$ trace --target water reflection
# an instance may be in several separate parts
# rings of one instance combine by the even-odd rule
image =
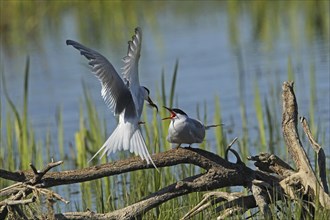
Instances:
[[[37,1],[1,1],[1,18],[0,22],[1,38],[1,44],[7,54],[18,46],[26,49],[31,44],[38,48],[47,32],[58,37],[63,33],[63,26],[67,21],[68,15],[72,15],[75,25],[75,29],[81,41],[98,46],[104,45],[108,42],[114,42],[119,43],[122,39],[126,39],[130,36],[129,31],[136,26],[143,24],[150,26],[154,33],[159,35],[162,31],[161,20],[167,20],[166,24],[171,24],[175,27],[180,24],[193,26],[201,22],[216,24],[220,14],[227,14],[228,24],[228,31],[232,45],[237,46],[242,38],[242,30],[248,22],[252,27],[251,40],[261,42],[266,46],[270,46],[286,31],[291,38],[285,40],[293,42],[300,41],[303,36],[312,41],[317,37],[327,40],[329,36],[329,1],[308,1],[304,3],[297,1],[254,1],[250,2],[232,1],[208,1],[208,5],[201,1],[170,2],[154,1],[53,1],[49,2]],[[173,19],[174,23],[168,22]]]

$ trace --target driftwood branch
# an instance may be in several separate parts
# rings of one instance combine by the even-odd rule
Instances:
[[[285,178],[295,173],[293,168],[278,157],[276,155],[267,153],[260,153],[260,154],[256,156],[252,156],[248,157],[248,160],[257,161],[253,164],[260,169],[259,170],[263,171],[267,173],[273,173]]]
[[[293,199],[296,199],[298,194],[301,196],[307,196],[307,198],[314,198],[310,201],[319,202],[325,209],[330,210],[329,201],[328,189],[326,180],[324,151],[316,142],[311,134],[307,123],[305,119],[301,119],[302,124],[305,132],[308,137],[310,142],[318,157],[319,173],[323,185],[320,185],[311,166],[308,158],[302,146],[297,129],[297,122],[298,108],[295,96],[293,90],[293,83],[284,82],[283,87],[283,119],[282,123],[283,135],[288,147],[290,154],[294,161],[298,171],[295,170],[288,164],[275,155],[266,153],[260,153],[260,155],[248,157],[249,160],[256,161],[254,165],[260,169],[263,173],[276,174],[280,180],[279,181],[283,191],[276,186],[268,186],[261,181],[254,180],[250,188],[253,194],[246,198],[253,199],[253,202],[244,201],[244,204],[249,204],[247,209],[245,205],[229,205],[222,209],[217,208],[216,211],[224,213],[217,218],[222,219],[229,216],[234,212],[242,212],[257,205],[265,218],[270,218],[270,211],[268,205],[270,203],[288,196]],[[205,199],[190,211],[184,218],[190,217],[216,203],[221,203],[222,201],[213,200],[211,203]],[[313,215],[307,205],[302,205],[311,217]],[[275,198],[269,195],[276,195]],[[241,197],[236,200],[243,200]],[[233,202],[231,200],[227,205]],[[227,148],[226,155],[228,150]]]
[[[104,177],[111,176],[134,171],[139,170],[153,168],[153,166],[143,161],[138,157],[132,157],[125,159],[105,164],[93,166],[81,169],[56,172],[49,172],[44,175],[40,182],[43,188],[53,187],[54,186],[71,184],[89,181]],[[181,164],[190,164],[198,166],[206,170],[216,167],[224,171],[229,175],[238,171],[240,167],[234,163],[230,163],[217,155],[200,149],[190,148],[177,148],[179,149],[174,149],[151,156],[158,168]],[[31,170],[26,171],[12,172],[0,169],[0,178],[20,182],[27,182],[34,178],[34,174]],[[234,185],[238,183],[243,179],[238,176],[238,180],[231,183]],[[230,184],[228,178],[223,185]]]
[[[179,148],[156,154],[151,157],[158,168],[183,164],[189,164],[203,168],[203,172],[171,184],[147,196],[141,200],[124,208],[107,213],[96,213],[92,211],[80,212],[71,212],[55,214],[50,210],[50,218],[61,219],[84,219],[88,218],[103,219],[133,219],[140,218],[143,214],[165,202],[178,197],[194,192],[214,190],[232,186],[242,186],[249,190],[248,194],[239,193],[211,192],[206,193],[204,199],[181,219],[187,219],[215,205],[215,210],[218,215],[218,219],[222,219],[239,214],[243,214],[251,208],[258,208],[260,216],[266,219],[272,218],[273,214],[269,205],[279,200],[303,198],[307,197],[304,210],[308,215],[313,216],[313,211],[308,204],[318,202],[325,210],[330,210],[330,201],[326,179],[324,152],[312,137],[305,119],[301,120],[306,134],[318,156],[319,173],[322,184],[319,182],[311,166],[308,158],[301,144],[297,130],[297,122],[298,108],[293,90],[293,83],[284,82],[283,87],[283,117],[282,123],[283,135],[291,157],[295,165],[295,169],[275,155],[264,153],[254,156],[249,156],[249,160],[255,161],[256,170],[247,167],[238,154],[232,147],[237,138],[230,143],[226,150],[225,159],[215,154],[201,149],[191,148]],[[6,200],[0,201],[0,219],[4,218],[10,213],[16,212],[19,217],[23,219],[27,217],[20,207],[32,203],[37,195],[43,195],[67,203],[68,201],[47,188],[57,186],[85,182],[101,178],[144,169],[153,169],[153,165],[148,165],[138,157],[133,157],[122,160],[100,165],[74,170],[51,172],[52,168],[63,162],[50,162],[43,170],[39,172],[31,163],[31,170],[14,172],[0,169],[0,178],[19,182],[0,190],[0,196],[7,196]],[[229,151],[236,156],[236,162],[232,163],[227,160]]]
[[[318,162],[319,175],[321,179],[321,182],[325,192],[329,195],[329,191],[326,178],[326,159],[325,154],[323,149],[314,139],[314,137],[313,137],[306,119],[304,117],[300,117],[300,121],[304,130],[305,134],[306,134],[312,147],[316,153]]]
[[[204,194],[203,198],[204,197],[202,201],[198,204],[182,218],[181,219],[181,220],[185,220],[188,219],[201,212],[213,205],[221,202],[228,201],[232,201],[243,197],[244,195],[243,193],[239,193],[233,192],[235,193],[221,192],[210,192],[205,194]],[[244,209],[241,206],[240,209],[235,209],[238,210],[236,211]],[[254,203],[254,208],[256,205],[254,201]],[[236,207],[238,207],[238,204],[236,204]]]
[[[0,190],[0,195],[3,196],[10,195],[10,197],[0,202],[0,219],[4,219],[9,213],[16,212],[19,218],[24,219],[29,219],[26,215],[21,209],[18,205],[26,205],[35,202],[36,198],[39,194],[43,194],[50,198],[54,198],[64,202],[68,204],[68,201],[64,200],[61,196],[54,192],[50,190],[41,188],[42,185],[41,180],[47,172],[58,165],[62,164],[62,160],[58,162],[52,162],[47,165],[42,171],[38,171],[34,165],[30,164],[32,170],[31,174],[31,178],[25,181],[21,181],[10,186]],[[0,170],[0,177],[9,179],[15,176],[18,173],[13,173],[8,171]],[[35,192],[36,195],[34,195],[30,198],[27,198],[30,194]],[[17,217],[13,216],[14,220]],[[17,172],[22,174],[23,172]]]
[[[254,197],[257,205],[258,205],[259,209],[263,215],[266,219],[271,219],[271,212],[269,206],[269,202],[270,204],[268,197],[269,195],[267,187],[268,188],[272,188],[266,184],[262,181],[260,181],[254,180],[252,183],[251,190]]]
[[[282,87],[283,93],[282,92],[283,104],[282,125],[283,135],[291,157],[293,160],[298,170],[298,172],[286,178],[280,182],[280,184],[285,192],[293,199],[297,199],[296,188],[300,186],[303,190],[303,195],[308,195],[312,198],[316,198],[320,202],[321,206],[327,209],[330,209],[330,197],[325,191],[323,187],[319,182],[311,166],[310,162],[306,153],[301,143],[297,129],[298,115],[298,108],[296,98],[293,89],[293,82],[285,82]]]
[[[200,149],[188,148],[173,149],[156,155],[152,158],[159,169],[160,167],[171,166],[184,163],[196,165],[206,170],[207,172],[184,179],[166,187],[150,195],[139,202],[125,208],[104,214],[100,214],[91,212],[75,213],[66,213],[54,215],[59,219],[67,218],[76,219],[84,219],[86,216],[91,217],[111,219],[115,219],[119,218],[128,219],[141,215],[147,211],[169,200],[192,192],[212,190],[229,186],[249,186],[254,179],[256,172],[246,166],[242,163],[232,163],[227,161],[215,154]],[[140,169],[152,168],[137,157],[134,157],[123,160],[101,165],[86,168],[78,170],[55,172],[50,172],[45,173],[38,183],[38,187],[42,188],[46,188],[59,185],[77,183],[96,179],[107,176],[116,175],[120,173],[128,172]],[[31,182],[31,179],[35,179],[35,173],[32,171],[16,172],[12,172],[0,170],[0,177],[16,181],[25,182]],[[264,180],[271,185],[275,184],[274,179],[268,178]],[[1,190],[2,195],[7,194]],[[14,193],[13,188],[9,192]]]

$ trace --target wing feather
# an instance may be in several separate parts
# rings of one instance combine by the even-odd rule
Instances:
[[[125,118],[130,118],[135,117],[136,113],[135,107],[131,93],[112,65],[104,56],[97,52],[91,49],[86,47],[79,43],[72,40],[67,40],[65,44],[70,45],[79,50],[81,55],[85,56],[89,60],[89,64],[92,68],[92,71],[95,75],[100,81],[102,86],[101,94],[105,102],[112,111],[117,115],[121,114],[125,109]]]
[[[205,129],[203,124],[199,120],[191,119],[190,118],[190,122],[191,126],[189,126],[189,131],[192,136],[193,137],[194,137],[196,142],[202,142],[204,140],[205,136]]]
[[[142,37],[142,33],[141,28],[137,27],[135,30],[135,35],[132,36],[132,40],[128,42],[128,49],[127,56],[126,56],[122,59],[124,63],[124,66],[122,67],[123,73],[122,73],[124,80],[128,81],[130,85],[133,82],[134,85],[139,85],[138,72],[138,64],[140,56]]]

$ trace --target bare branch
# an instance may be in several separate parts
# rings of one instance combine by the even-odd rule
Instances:
[[[249,209],[257,207],[257,205],[254,197],[252,196],[254,195],[248,195],[246,196],[239,197],[236,199],[232,200],[220,205],[220,206],[216,208],[216,212],[222,213],[223,211],[223,215],[219,216],[218,220],[219,219],[223,219],[227,217],[235,215],[237,213],[243,213]]]
[[[309,193],[312,198],[319,198],[320,205],[326,209],[330,209],[330,198],[328,194],[326,194],[323,188],[319,183],[311,166],[307,155],[302,146],[297,129],[297,121],[298,109],[295,95],[293,89],[293,82],[284,82],[282,87],[283,93],[282,92],[283,103],[282,126],[284,139],[288,148],[289,153],[296,165],[298,169],[298,173],[292,175],[280,182],[281,185],[291,198],[295,198],[296,188],[292,188],[297,184],[302,186],[299,187],[304,189],[304,194]],[[295,181],[296,182],[292,182],[293,176]]]
[[[203,211],[213,205],[220,202],[225,201],[231,201],[240,197],[244,195],[243,194],[234,192],[235,193],[221,192],[211,192],[204,194],[203,199],[203,200],[187,213],[181,220],[185,220],[190,218]]]
[[[39,183],[43,177],[50,169],[59,165],[63,162],[61,161],[55,163],[53,162],[48,164],[41,172],[37,171],[37,170],[33,164],[30,164],[32,171],[31,179],[28,179],[24,182],[16,183],[9,187],[0,190],[0,195],[8,195],[9,192],[13,195],[9,199],[3,200],[5,201],[0,202],[0,219],[6,218],[8,211],[12,212],[16,212],[22,219],[27,219],[27,218],[20,208],[16,205],[25,205],[31,203],[35,201],[35,195],[30,199],[25,199],[33,190],[41,192],[45,194],[45,190],[51,197],[57,198],[61,200],[66,202],[61,196],[49,190],[43,189],[39,189],[35,186],[41,187],[43,185]],[[11,178],[17,174],[21,175],[22,172],[11,173],[7,171],[3,172],[0,169],[0,174],[4,173],[4,176]]]
[[[264,187],[266,184],[263,182],[254,180],[252,183],[251,190],[254,197],[257,205],[258,205],[259,209],[263,215],[265,219],[271,219],[271,213],[270,209],[268,205],[269,201],[268,199],[268,195],[265,191],[268,189],[264,190],[263,188],[270,188],[270,186]]]
[[[3,201],[0,202],[0,206],[5,205],[10,205],[8,206],[17,205],[22,205],[35,202],[36,198],[35,196],[32,197],[28,199],[18,200],[11,200],[7,199]]]
[[[236,136],[232,141],[227,147],[225,153],[225,159],[228,160],[228,154],[232,146],[236,141],[238,139]],[[240,159],[239,155],[236,155],[235,153],[237,152],[233,152],[236,157],[237,158],[237,162],[240,161],[242,160]]]
[[[46,173],[51,169],[62,164],[64,162],[62,161],[57,161],[59,162],[54,162],[48,163],[46,167],[41,171],[38,171],[32,163],[30,163],[30,167],[31,167],[34,174],[34,178],[30,180],[31,184],[35,184],[39,182]]]
[[[225,153],[225,159],[228,160],[228,154],[230,150],[235,156],[236,158],[236,164],[244,164],[241,159],[238,153],[238,152],[233,149],[231,149],[232,145],[235,143],[238,138],[236,136],[232,141],[227,147]]]
[[[257,161],[253,164],[261,170],[268,173],[274,173],[282,177],[283,178],[287,177],[295,173],[292,167],[286,163],[278,157],[276,155],[267,153],[260,153],[260,154],[256,156],[252,156],[248,157],[248,160]]]
[[[299,136],[297,128],[297,122],[298,108],[295,95],[293,89],[293,82],[284,82],[282,88],[283,92],[282,96],[283,100],[282,126],[283,131],[283,135],[288,148],[288,150],[298,170],[305,169],[312,172],[309,161],[307,155],[302,146]]]
[[[153,168],[153,166],[143,161],[138,157],[132,157],[126,159],[105,164],[93,166],[86,168],[74,170],[57,172],[47,172],[43,177],[41,182],[44,188],[60,185],[70,184],[88,181],[106,177],[143,169]],[[192,164],[200,167],[206,170],[208,170],[215,166],[221,169],[227,169],[234,168],[236,165],[227,161],[215,154],[196,148],[179,148],[177,149],[171,149],[171,150],[153,155],[152,158],[158,168],[182,164]],[[0,177],[6,179],[22,182],[28,181],[34,177],[34,173],[30,171],[18,172],[11,172],[0,169]]]
[[[50,190],[43,188],[38,188],[34,186],[28,185],[25,186],[31,189],[47,196],[49,196],[63,202],[67,204],[69,203],[71,203],[63,198],[63,197],[56,193]]]
[[[308,124],[306,119],[304,117],[300,117],[300,121],[304,130],[304,131],[308,138],[310,143],[314,150],[317,154],[319,171],[319,175],[321,179],[321,182],[325,192],[329,195],[329,191],[327,183],[326,174],[326,159],[324,151],[322,147],[315,141],[311,132]]]

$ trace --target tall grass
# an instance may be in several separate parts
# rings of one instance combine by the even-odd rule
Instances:
[[[217,146],[216,150],[217,154],[223,157],[225,156],[225,153],[227,145],[228,145],[226,135],[226,131],[225,133],[226,127],[228,125],[223,125],[220,124],[223,124],[222,121],[220,103],[218,96],[215,99],[215,114],[214,119],[215,123],[219,124],[222,126],[215,127],[215,134]]]
[[[58,136],[57,137],[57,141],[59,150],[59,154],[60,158],[65,158],[64,140],[64,136],[63,121],[62,110],[62,106],[58,107],[56,113],[57,131]]]
[[[309,114],[309,123],[311,131],[314,137],[317,137],[317,128],[315,124],[315,106],[317,105],[316,100],[317,100],[316,93],[316,82],[315,71],[315,67],[313,63],[311,64],[310,65],[309,77],[310,91],[310,95]]]
[[[100,212],[108,212],[136,202],[149,194],[186,177],[202,172],[199,168],[189,165],[182,165],[173,167],[162,168],[159,173],[154,170],[142,170],[80,184],[80,202],[74,204],[71,211],[91,209]],[[27,169],[30,162],[40,165],[51,160],[53,140],[51,133],[47,130],[45,141],[35,140],[33,126],[29,123],[28,110],[28,97],[29,59],[27,59],[24,74],[23,104],[22,111],[14,104],[7,91],[5,80],[3,75],[3,90],[9,109],[4,120],[0,115],[0,128],[6,130],[5,135],[1,135],[0,144],[5,147],[1,149],[2,166],[6,169],[12,170],[19,169]],[[57,140],[60,150],[59,155],[62,160],[73,160],[76,169],[99,163],[105,163],[113,158],[104,157],[100,160],[94,160],[90,163],[86,163],[102,145],[111,132],[107,132],[104,119],[100,118],[94,104],[87,87],[83,83],[83,99],[80,105],[79,129],[75,132],[74,155],[65,155],[63,135],[65,133],[63,126],[62,108],[57,108],[56,118],[58,133]],[[271,146],[274,141],[278,139],[280,127],[274,125],[278,119],[272,106],[280,106],[278,99],[270,97],[265,98],[263,104],[257,81],[254,93],[254,107],[258,122],[258,136],[252,140],[247,129],[249,125],[246,115],[246,106],[243,98],[240,103],[243,134],[239,139],[240,153],[244,161],[249,153],[249,143],[260,143],[256,146],[267,152],[266,146]],[[142,126],[149,152],[157,153],[168,150],[171,146],[166,140],[169,122],[159,120],[169,114],[164,108],[159,108],[159,114],[154,113],[148,117],[146,108],[143,114],[143,120],[147,123]],[[144,219],[178,219],[191,208],[200,201],[202,193],[193,193],[170,201],[147,213]],[[161,81],[161,91],[156,91],[158,106],[167,105],[172,107],[175,100],[176,79],[179,71],[179,62],[176,60],[170,84],[170,90],[166,92],[165,71],[162,72]],[[227,125],[216,127],[214,131],[216,142],[215,152],[224,157],[224,151],[228,144],[228,134]],[[220,97],[215,97],[215,113],[213,117],[215,125],[223,122]],[[196,110],[198,117],[204,122],[208,121],[206,104],[201,105],[196,102]],[[311,66],[310,80],[312,83],[310,92],[312,101],[316,99],[315,74]],[[292,210],[289,204],[281,203],[284,209],[288,209],[289,216],[295,217],[300,216],[300,211]],[[211,212],[199,215],[196,220],[215,215]],[[213,151],[212,147],[205,142],[198,147]],[[288,75],[295,77],[291,65],[288,61]],[[6,181],[1,181],[0,186],[4,187],[10,183]],[[315,114],[314,108],[310,106],[310,115]],[[127,153],[119,153],[120,157],[127,157]],[[70,194],[70,184],[67,188]],[[2,107],[2,100],[0,100],[0,107]],[[271,147],[269,151],[275,151]],[[59,211],[64,208],[60,206]],[[7,160],[3,158],[13,158]]]
[[[9,152],[12,156],[13,160],[17,155],[18,157],[19,169],[28,169],[29,165],[32,161],[32,158],[36,158],[36,146],[34,137],[34,133],[29,124],[28,115],[28,98],[29,72],[30,64],[29,57],[27,57],[26,62],[24,73],[23,96],[23,106],[21,114],[18,110],[18,108],[11,99],[7,91],[4,75],[2,81],[3,87],[3,91],[7,102],[11,110],[14,115],[14,126],[8,124],[12,123],[10,117],[12,116],[8,116],[7,121],[7,130],[8,140],[7,144],[12,144],[7,148],[12,148],[15,152],[10,151]],[[19,147],[18,148],[16,153],[15,151],[15,146]],[[10,162],[9,162],[10,166],[14,165]],[[42,158],[42,154],[40,156],[39,158]]]
[[[240,92],[240,112],[242,124],[242,138],[241,136],[238,142],[239,148],[239,150],[242,156],[243,161],[246,161],[246,159],[249,154],[249,149],[248,151],[249,143],[249,138],[248,123],[246,110],[246,106],[244,98],[242,94],[244,93],[242,92]],[[239,88],[241,88],[240,86]]]
[[[291,57],[288,58],[287,75],[288,76],[287,79],[289,81],[293,81],[295,80],[294,75],[293,67],[292,65],[292,61]]]
[[[255,95],[254,102],[256,114],[256,117],[258,122],[259,140],[260,145],[261,149],[259,150],[263,151],[266,151],[266,147],[267,143],[266,138],[266,133],[264,119],[263,109],[263,105],[261,101],[261,97],[259,89],[259,86],[256,82],[254,87],[255,89]]]
[[[59,27],[66,17],[69,10],[77,23],[77,31],[84,42],[92,42],[96,43],[107,42],[117,42],[122,39],[127,39],[127,32],[123,31],[122,27],[134,27],[144,21],[156,31],[158,28],[157,15],[162,11],[167,10],[175,15],[181,21],[185,21],[187,18],[193,21],[204,15],[203,12],[218,13],[220,8],[228,11],[229,21],[229,31],[232,35],[230,38],[233,44],[238,44],[240,40],[241,28],[238,24],[241,19],[249,18],[253,24],[255,29],[255,34],[254,38],[266,42],[267,49],[272,48],[274,40],[281,34],[281,24],[287,24],[289,33],[292,42],[298,42],[300,36],[298,31],[303,29],[307,39],[313,40],[317,35],[325,39],[329,39],[329,1],[219,1],[208,4],[193,3],[188,6],[179,2],[173,3],[166,2],[132,1],[49,1],[0,1],[1,7],[7,10],[2,10],[0,22],[0,30],[3,36],[3,46],[15,51],[15,47],[8,47],[8,45],[14,44],[23,49],[26,47],[26,41],[34,43],[39,43],[45,33],[45,29],[39,28],[46,26],[48,31],[52,34],[59,35]],[[206,10],[198,10],[203,6]],[[91,29],[93,30],[93,35],[89,34]],[[302,21],[297,23],[297,18]]]

